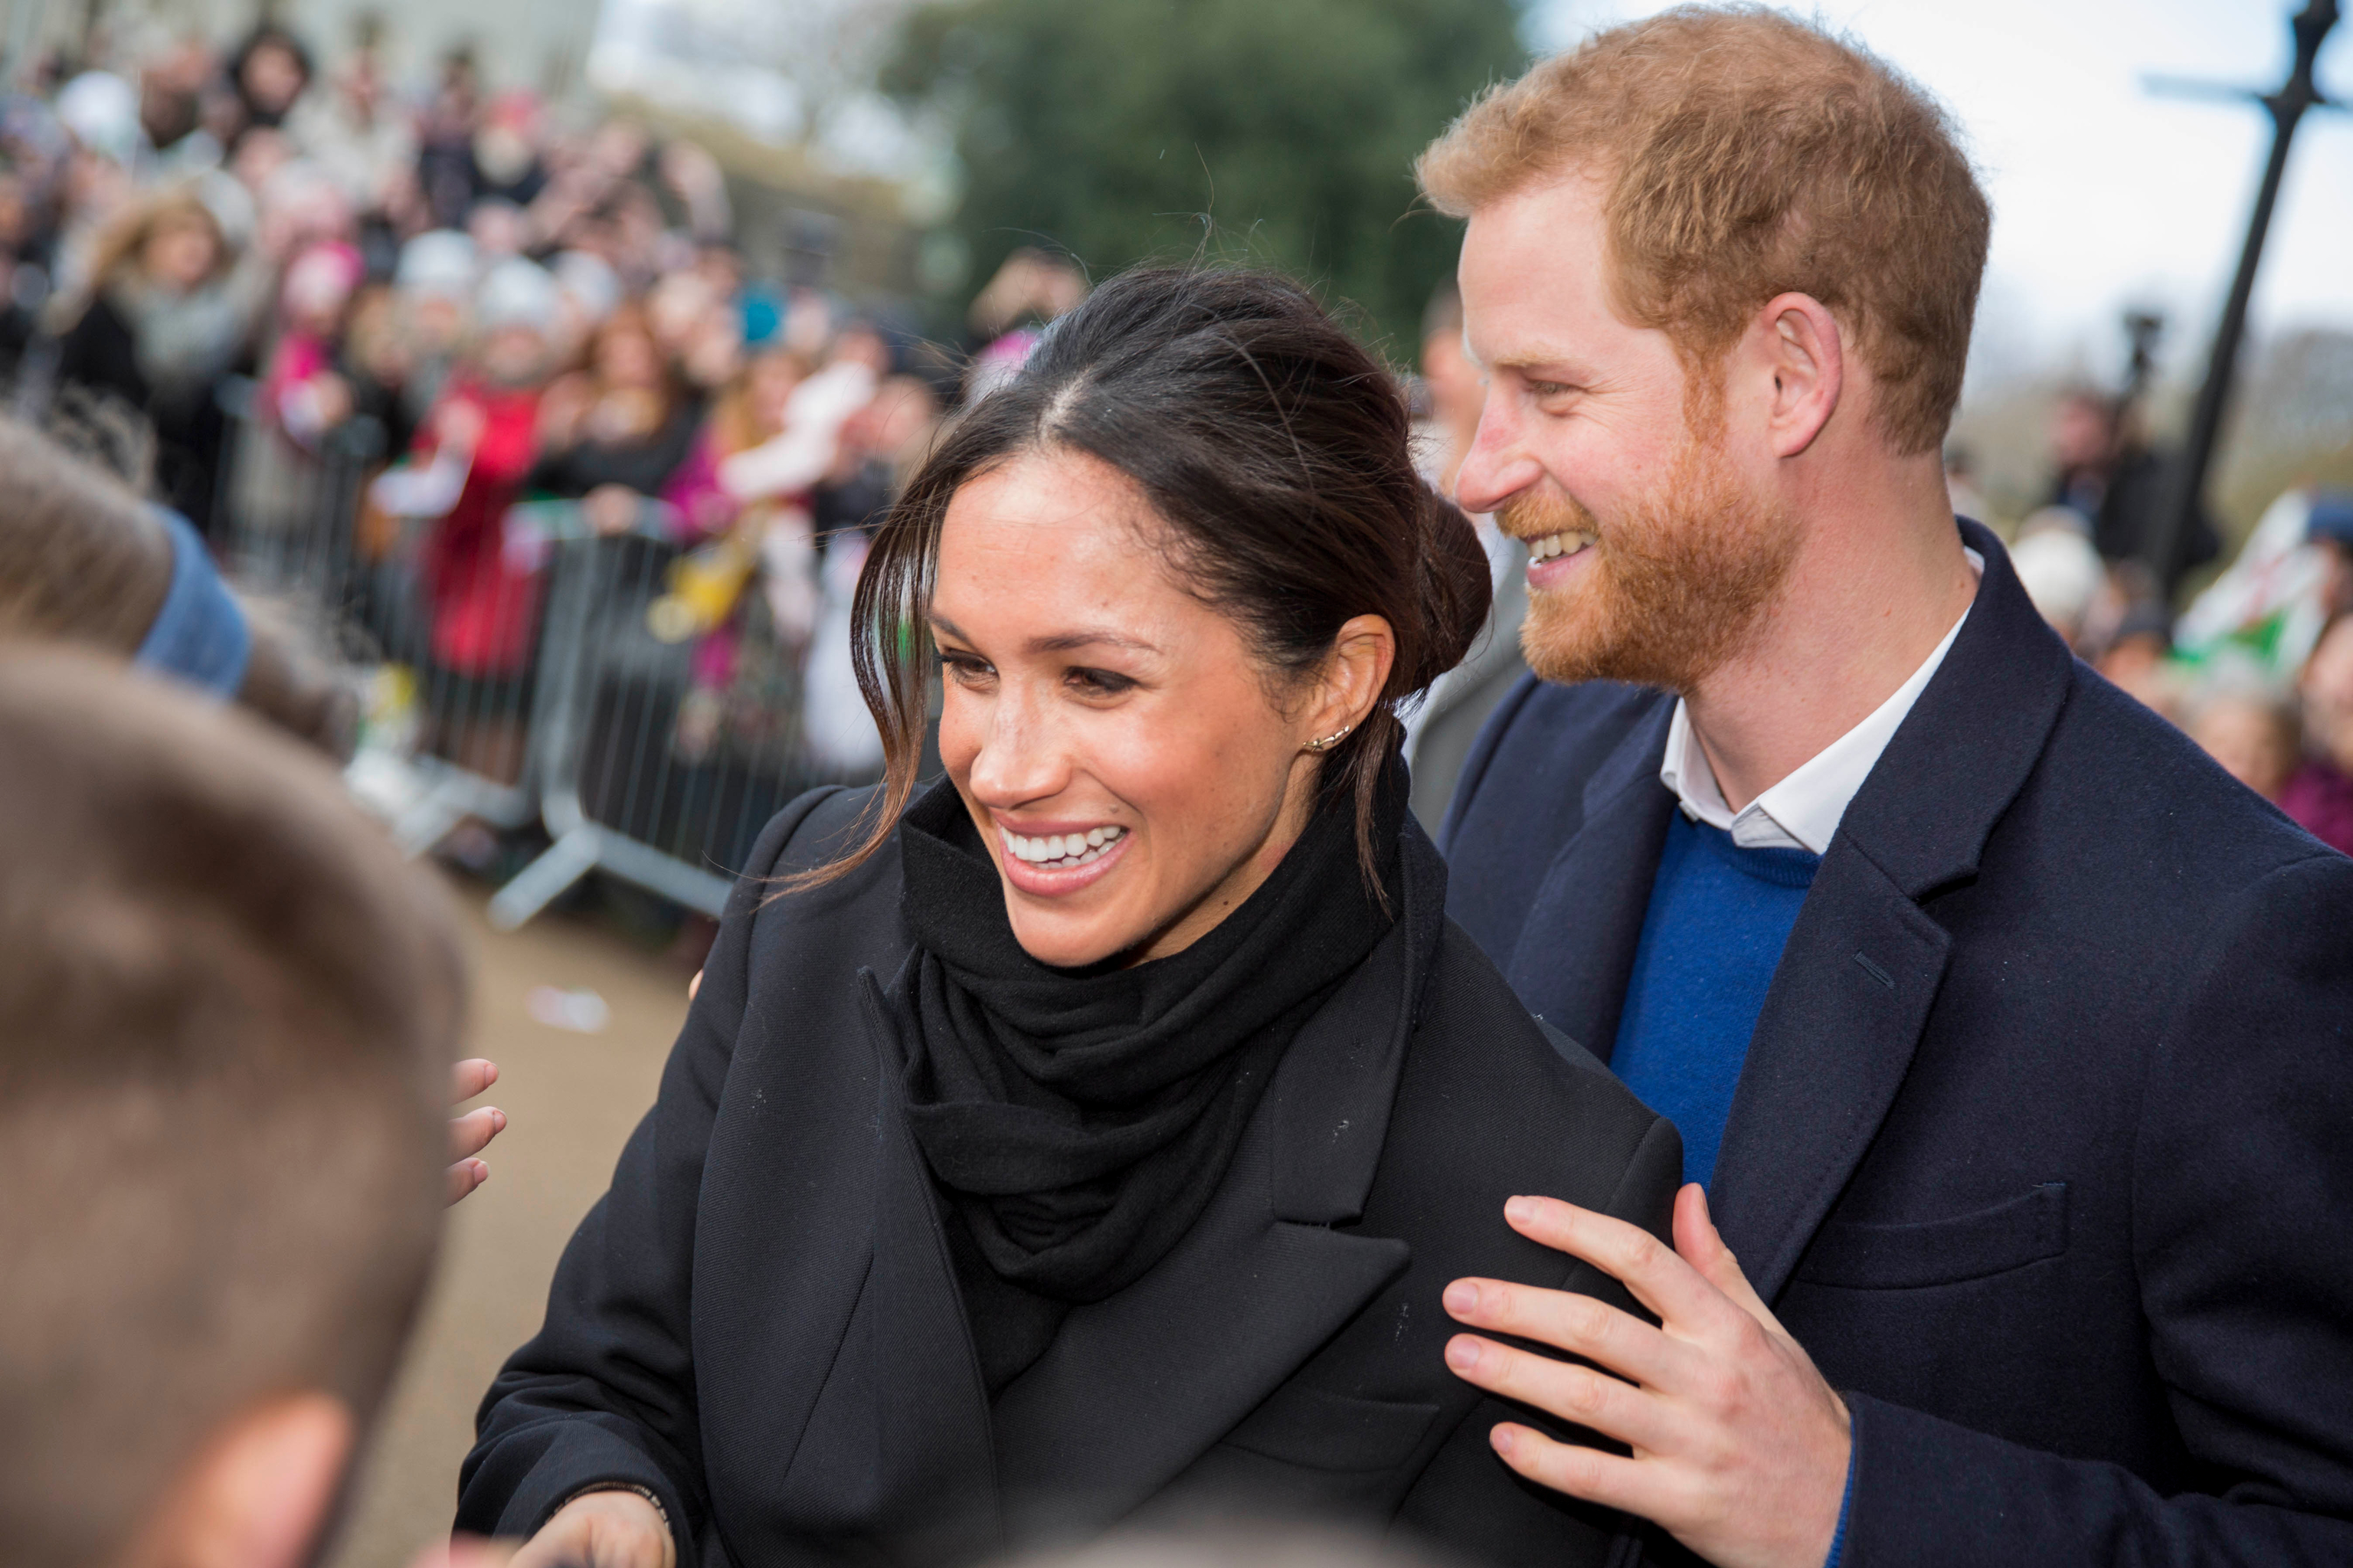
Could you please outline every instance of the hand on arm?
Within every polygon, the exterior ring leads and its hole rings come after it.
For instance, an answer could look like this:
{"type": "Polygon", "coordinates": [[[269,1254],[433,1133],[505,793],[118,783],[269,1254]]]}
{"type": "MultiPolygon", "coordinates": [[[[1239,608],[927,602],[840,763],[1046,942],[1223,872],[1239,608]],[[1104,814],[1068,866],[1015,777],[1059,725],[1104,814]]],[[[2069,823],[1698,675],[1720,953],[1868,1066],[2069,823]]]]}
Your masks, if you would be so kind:
{"type": "MultiPolygon", "coordinates": [[[[506,1115],[495,1107],[484,1107],[453,1118],[450,1125],[451,1163],[447,1172],[445,1205],[455,1205],[488,1179],[489,1166],[476,1156],[506,1127],[506,1115]]],[[[498,1069],[493,1062],[477,1058],[459,1062],[453,1069],[452,1106],[483,1093],[498,1078],[498,1069]]]]}
{"type": "Polygon", "coordinates": [[[1701,1188],[1684,1187],[1675,1202],[1673,1250],[1629,1223],[1550,1199],[1520,1197],[1506,1204],[1506,1221],[1528,1238],[1581,1259],[1618,1279],[1661,1320],[1656,1327],[1587,1296],[1482,1279],[1456,1280],[1444,1296],[1448,1313],[1467,1325],[1551,1346],[1594,1362],[1594,1368],[1558,1361],[1472,1334],[1457,1335],[1446,1351],[1451,1369],[1474,1385],[1628,1444],[1629,1457],[1558,1442],[1518,1423],[1496,1425],[1491,1441],[1511,1468],[1539,1485],[1651,1520],[1719,1568],[1822,1568],[1832,1544],[1844,1493],[1851,1444],[1847,1408],[1750,1287],[1710,1221],[1701,1188]]]}

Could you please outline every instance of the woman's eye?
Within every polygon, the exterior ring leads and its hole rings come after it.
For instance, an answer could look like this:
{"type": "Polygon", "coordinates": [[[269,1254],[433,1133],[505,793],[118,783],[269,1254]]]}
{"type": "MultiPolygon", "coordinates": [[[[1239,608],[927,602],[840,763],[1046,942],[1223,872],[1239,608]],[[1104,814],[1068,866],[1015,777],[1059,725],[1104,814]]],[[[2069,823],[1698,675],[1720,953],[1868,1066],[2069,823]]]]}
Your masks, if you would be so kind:
{"type": "Polygon", "coordinates": [[[947,675],[961,684],[970,685],[985,680],[993,673],[986,662],[969,654],[942,653],[939,662],[947,675]]]}
{"type": "Polygon", "coordinates": [[[1111,695],[1124,693],[1133,688],[1136,683],[1128,677],[1100,669],[1080,667],[1070,670],[1068,679],[1072,685],[1087,695],[1111,695]]]}

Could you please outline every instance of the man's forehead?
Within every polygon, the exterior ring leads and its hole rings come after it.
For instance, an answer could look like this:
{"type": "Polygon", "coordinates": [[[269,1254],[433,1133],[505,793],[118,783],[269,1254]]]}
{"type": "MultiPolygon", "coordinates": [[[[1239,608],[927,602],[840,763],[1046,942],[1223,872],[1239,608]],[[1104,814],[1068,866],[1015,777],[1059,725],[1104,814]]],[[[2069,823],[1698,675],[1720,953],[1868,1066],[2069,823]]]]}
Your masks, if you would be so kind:
{"type": "Polygon", "coordinates": [[[1458,273],[1464,311],[1466,349],[1477,364],[1489,370],[1576,361],[1612,336],[1637,331],[1616,315],[1609,297],[1599,194],[1597,183],[1582,178],[1556,180],[1504,196],[1474,211],[1467,228],[1458,273]]]}

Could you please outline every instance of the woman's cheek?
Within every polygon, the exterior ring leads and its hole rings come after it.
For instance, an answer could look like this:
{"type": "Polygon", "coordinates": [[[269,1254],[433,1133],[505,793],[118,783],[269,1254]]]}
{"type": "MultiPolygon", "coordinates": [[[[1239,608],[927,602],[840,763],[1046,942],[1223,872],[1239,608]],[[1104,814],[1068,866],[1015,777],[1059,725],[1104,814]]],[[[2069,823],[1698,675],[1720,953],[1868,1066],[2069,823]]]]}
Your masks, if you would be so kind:
{"type": "Polygon", "coordinates": [[[939,745],[944,768],[960,783],[966,778],[979,751],[981,715],[972,694],[962,689],[952,675],[945,678],[939,737],[939,745]]]}

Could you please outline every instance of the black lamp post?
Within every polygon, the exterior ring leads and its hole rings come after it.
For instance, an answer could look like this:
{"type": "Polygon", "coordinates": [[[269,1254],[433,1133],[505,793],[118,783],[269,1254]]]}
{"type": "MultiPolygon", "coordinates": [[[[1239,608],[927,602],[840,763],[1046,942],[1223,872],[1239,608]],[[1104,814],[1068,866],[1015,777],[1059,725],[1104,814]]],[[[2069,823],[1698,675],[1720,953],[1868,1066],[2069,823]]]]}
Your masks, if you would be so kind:
{"type": "Polygon", "coordinates": [[[2194,527],[2230,391],[2253,288],[2295,130],[2306,111],[2316,107],[2339,107],[2322,96],[2314,83],[2315,62],[2325,37],[2339,18],[2338,0],[2310,0],[2292,22],[2296,56],[2286,83],[2269,95],[2192,81],[2151,80],[2153,90],[2253,100],[2267,109],[2274,125],[2274,138],[2251,218],[2240,262],[2215,334],[2208,369],[2194,408],[2188,435],[2146,543],[2148,565],[2168,595],[2175,585],[2181,546],[2194,527]]]}

